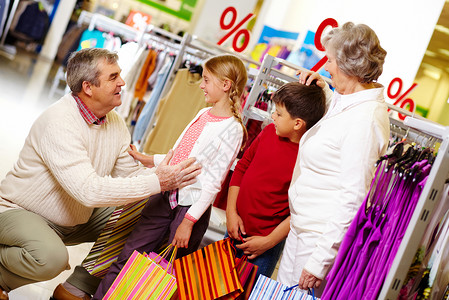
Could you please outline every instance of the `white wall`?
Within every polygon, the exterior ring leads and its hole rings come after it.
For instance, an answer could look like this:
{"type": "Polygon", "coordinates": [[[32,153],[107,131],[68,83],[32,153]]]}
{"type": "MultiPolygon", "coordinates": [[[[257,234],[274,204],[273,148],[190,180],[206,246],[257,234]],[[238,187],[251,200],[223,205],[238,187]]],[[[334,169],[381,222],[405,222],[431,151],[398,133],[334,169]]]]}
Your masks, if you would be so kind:
{"type": "Polygon", "coordinates": [[[379,81],[387,86],[394,77],[402,77],[406,88],[412,84],[431,36],[440,14],[445,0],[431,0],[427,1],[415,0],[383,0],[371,1],[349,0],[315,0],[311,1],[299,0],[265,0],[264,5],[253,32],[253,42],[257,39],[264,24],[280,30],[296,31],[300,33],[299,41],[302,41],[307,30],[315,31],[321,22],[327,18],[335,18],[339,24],[349,21],[367,24],[376,32],[384,49],[388,52],[384,68],[384,72],[379,81]]]}
{"type": "MultiPolygon", "coordinates": [[[[236,25],[248,14],[252,12],[257,1],[257,0],[206,0],[199,15],[200,16],[193,16],[198,18],[192,32],[195,35],[213,43],[217,43],[228,31],[225,31],[220,28],[220,18],[223,12],[227,7],[232,6],[236,8],[238,15],[235,24],[236,25]]],[[[233,35],[226,41],[224,45],[228,46],[232,44],[233,35]]],[[[225,19],[225,24],[229,23],[230,19],[225,19]]],[[[248,22],[241,27],[246,29],[248,22]]],[[[259,38],[252,35],[252,39],[259,38]]]]}

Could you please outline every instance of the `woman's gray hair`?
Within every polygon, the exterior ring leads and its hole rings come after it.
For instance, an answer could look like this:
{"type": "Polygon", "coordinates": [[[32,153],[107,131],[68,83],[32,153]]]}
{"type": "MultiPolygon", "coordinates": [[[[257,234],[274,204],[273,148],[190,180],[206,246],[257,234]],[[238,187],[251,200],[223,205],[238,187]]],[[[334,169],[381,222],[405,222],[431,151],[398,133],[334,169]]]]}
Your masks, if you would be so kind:
{"type": "Polygon", "coordinates": [[[89,82],[96,86],[100,85],[99,77],[100,75],[100,70],[98,70],[98,65],[103,59],[110,64],[115,64],[118,60],[118,55],[114,52],[105,49],[97,48],[87,48],[78,51],[71,54],[68,60],[66,76],[67,76],[67,83],[73,93],[78,94],[82,89],[82,85],[84,81],[89,82]]]}
{"type": "Polygon", "coordinates": [[[322,43],[326,50],[335,55],[337,66],[347,75],[357,77],[361,83],[370,83],[376,81],[383,72],[383,66],[387,52],[381,46],[378,38],[375,32],[368,26],[364,24],[360,24],[356,25],[351,22],[347,22],[340,27],[333,29],[323,38],[322,43]]]}

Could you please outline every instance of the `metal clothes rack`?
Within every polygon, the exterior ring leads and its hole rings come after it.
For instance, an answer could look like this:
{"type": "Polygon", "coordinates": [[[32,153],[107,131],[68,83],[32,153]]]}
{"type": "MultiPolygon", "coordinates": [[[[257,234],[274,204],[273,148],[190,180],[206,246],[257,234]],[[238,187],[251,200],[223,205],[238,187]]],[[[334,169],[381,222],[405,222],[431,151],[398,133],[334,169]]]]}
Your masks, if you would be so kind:
{"type": "Polygon", "coordinates": [[[7,36],[12,22],[19,3],[19,0],[12,0],[14,1],[8,16],[8,9],[10,1],[8,0],[5,3],[4,12],[3,17],[4,17],[6,21],[2,27],[0,31],[1,38],[0,43],[0,54],[5,56],[6,57],[11,60],[15,57],[17,51],[15,46],[11,45],[6,45],[5,42],[7,36]],[[6,19],[7,16],[7,21],[6,19]]]}
{"type": "MultiPolygon", "coordinates": [[[[405,129],[409,137],[413,135],[417,136],[422,135],[429,136],[441,142],[437,155],[412,217],[406,231],[392,265],[385,280],[381,291],[377,299],[386,300],[396,300],[410,267],[421,240],[424,234],[435,206],[441,199],[441,193],[443,192],[445,181],[449,176],[449,128],[430,121],[393,105],[387,104],[390,109],[407,116],[403,122],[390,117],[390,123],[405,129]]],[[[278,58],[267,55],[263,61],[259,71],[256,77],[254,86],[250,93],[244,108],[244,113],[246,117],[254,115],[264,116],[264,112],[254,107],[256,101],[259,94],[263,90],[263,85],[266,81],[276,79],[287,82],[296,81],[297,78],[289,76],[274,68],[275,66],[280,65],[296,70],[304,69],[278,58]]],[[[330,80],[324,78],[329,84],[330,80]]]]}
{"type": "MultiPolygon", "coordinates": [[[[249,63],[260,67],[260,63],[253,60],[245,56],[236,53],[197,37],[186,33],[183,37],[180,42],[179,48],[172,67],[169,72],[166,83],[161,93],[160,99],[162,98],[167,94],[171,87],[171,85],[174,80],[177,70],[179,70],[182,65],[185,58],[191,56],[199,59],[200,60],[204,60],[212,56],[222,54],[231,54],[236,56],[249,65],[249,63]]],[[[155,110],[144,133],[143,138],[140,144],[140,150],[142,151],[150,132],[153,128],[155,124],[154,116],[155,114],[155,110]]]]}

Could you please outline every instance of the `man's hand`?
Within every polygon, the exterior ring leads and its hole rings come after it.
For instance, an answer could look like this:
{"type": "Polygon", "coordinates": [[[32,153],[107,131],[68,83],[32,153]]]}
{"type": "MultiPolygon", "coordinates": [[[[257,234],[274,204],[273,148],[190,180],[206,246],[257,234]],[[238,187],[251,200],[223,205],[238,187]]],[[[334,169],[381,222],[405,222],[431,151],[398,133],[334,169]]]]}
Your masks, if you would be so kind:
{"type": "Polygon", "coordinates": [[[298,287],[301,289],[306,290],[309,288],[318,288],[320,285],[322,281],[322,280],[316,277],[315,276],[304,269],[303,270],[301,276],[299,280],[298,287]]]}
{"type": "Polygon", "coordinates": [[[190,158],[174,166],[169,166],[168,163],[173,155],[173,150],[170,150],[164,159],[157,168],[155,172],[158,178],[160,183],[161,191],[168,191],[173,190],[178,188],[182,188],[195,182],[196,182],[196,176],[200,175],[201,169],[201,164],[194,164],[196,158],[190,158]]]}

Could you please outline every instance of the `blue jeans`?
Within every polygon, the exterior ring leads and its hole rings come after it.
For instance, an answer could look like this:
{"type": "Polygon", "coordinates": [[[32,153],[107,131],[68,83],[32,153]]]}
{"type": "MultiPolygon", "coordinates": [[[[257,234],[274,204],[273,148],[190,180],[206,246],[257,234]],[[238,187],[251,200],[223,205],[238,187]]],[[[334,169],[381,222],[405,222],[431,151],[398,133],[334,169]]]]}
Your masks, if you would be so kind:
{"type": "MultiPolygon", "coordinates": [[[[258,270],[255,278],[257,279],[260,274],[270,278],[274,271],[277,263],[282,253],[285,243],[285,239],[272,248],[266,251],[262,254],[254,259],[248,259],[249,262],[253,264],[258,266],[258,270]]],[[[239,258],[244,255],[243,250],[236,248],[236,257],[239,258]]],[[[231,239],[232,244],[235,246],[242,243],[236,239],[231,239]]],[[[229,237],[228,232],[225,233],[225,238],[229,237]]]]}

